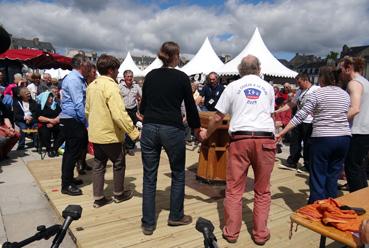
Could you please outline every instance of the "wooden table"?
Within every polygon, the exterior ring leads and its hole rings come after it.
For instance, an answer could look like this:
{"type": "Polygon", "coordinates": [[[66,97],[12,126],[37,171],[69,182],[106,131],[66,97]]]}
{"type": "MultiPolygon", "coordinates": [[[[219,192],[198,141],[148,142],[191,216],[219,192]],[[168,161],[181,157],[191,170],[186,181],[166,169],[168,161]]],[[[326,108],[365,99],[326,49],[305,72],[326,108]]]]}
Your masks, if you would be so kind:
{"type": "MultiPolygon", "coordinates": [[[[330,226],[325,226],[320,222],[316,222],[306,219],[302,217],[295,212],[291,217],[292,222],[294,222],[307,228],[321,235],[320,248],[325,247],[325,243],[326,237],[334,240],[346,245],[350,247],[360,247],[361,244],[358,238],[353,235],[349,232],[344,232],[339,230],[334,227],[330,226]]],[[[369,187],[357,191],[346,195],[345,195],[336,199],[339,203],[343,205],[347,205],[353,207],[357,207],[364,208],[366,211],[365,215],[359,216],[362,220],[369,219],[369,187]]]]}

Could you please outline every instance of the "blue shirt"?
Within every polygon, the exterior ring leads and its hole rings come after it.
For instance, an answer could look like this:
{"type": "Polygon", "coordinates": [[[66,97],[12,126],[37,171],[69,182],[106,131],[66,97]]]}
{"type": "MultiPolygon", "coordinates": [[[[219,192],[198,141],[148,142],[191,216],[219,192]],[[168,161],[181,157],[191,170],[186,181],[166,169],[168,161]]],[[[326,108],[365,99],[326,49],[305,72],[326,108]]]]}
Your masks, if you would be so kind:
{"type": "Polygon", "coordinates": [[[62,111],[59,118],[73,118],[81,122],[87,127],[87,121],[85,115],[86,88],[86,82],[83,76],[76,70],[72,70],[64,79],[62,83],[62,88],[61,107],[62,111]]]}

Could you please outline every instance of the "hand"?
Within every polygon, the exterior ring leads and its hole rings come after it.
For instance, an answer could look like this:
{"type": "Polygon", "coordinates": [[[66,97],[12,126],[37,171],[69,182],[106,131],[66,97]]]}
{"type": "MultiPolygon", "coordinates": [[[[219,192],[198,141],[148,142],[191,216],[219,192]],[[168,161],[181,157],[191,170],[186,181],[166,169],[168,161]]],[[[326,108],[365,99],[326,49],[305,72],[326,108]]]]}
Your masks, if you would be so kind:
{"type": "Polygon", "coordinates": [[[50,123],[48,123],[46,124],[47,128],[52,128],[54,125],[50,123]]]}
{"type": "Polygon", "coordinates": [[[276,121],[275,124],[276,127],[282,127],[283,125],[284,124],[280,121],[276,121]]]}
{"type": "Polygon", "coordinates": [[[50,119],[50,123],[54,125],[57,125],[59,123],[59,119],[57,118],[53,118],[55,119],[50,119]]]}
{"type": "Polygon", "coordinates": [[[363,244],[369,244],[369,220],[364,220],[362,223],[360,231],[360,239],[363,244]]]}
{"type": "Polygon", "coordinates": [[[137,117],[139,121],[143,122],[143,118],[145,117],[138,112],[136,112],[136,117],[137,117]]]}
{"type": "Polygon", "coordinates": [[[200,128],[199,137],[200,141],[203,141],[207,139],[208,138],[207,135],[207,129],[203,128],[200,128]]]}
{"type": "Polygon", "coordinates": [[[276,134],[275,137],[275,142],[278,143],[279,143],[283,136],[283,134],[282,136],[279,132],[279,134],[276,134]]]}

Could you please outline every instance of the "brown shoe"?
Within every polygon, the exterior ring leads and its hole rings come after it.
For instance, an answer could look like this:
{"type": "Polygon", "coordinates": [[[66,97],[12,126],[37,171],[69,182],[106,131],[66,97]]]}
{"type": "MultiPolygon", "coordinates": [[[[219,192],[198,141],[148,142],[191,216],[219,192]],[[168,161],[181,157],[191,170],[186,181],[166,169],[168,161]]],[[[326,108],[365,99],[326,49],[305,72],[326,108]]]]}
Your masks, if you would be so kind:
{"type": "Polygon", "coordinates": [[[116,203],[118,203],[129,200],[130,199],[133,197],[133,191],[131,190],[127,190],[125,191],[120,195],[114,195],[113,197],[113,201],[116,203]]]}
{"type": "Polygon", "coordinates": [[[257,241],[253,238],[255,237],[252,237],[253,242],[257,245],[261,246],[265,245],[266,242],[270,239],[271,235],[269,233],[268,235],[264,241],[257,241]]]}
{"type": "Polygon", "coordinates": [[[231,239],[227,237],[223,234],[222,235],[223,239],[224,239],[229,243],[236,243],[237,241],[237,239],[231,239]]]}
{"type": "Polygon", "coordinates": [[[184,215],[181,219],[176,221],[174,220],[168,220],[168,225],[170,226],[174,226],[187,225],[191,223],[192,223],[192,217],[188,215],[184,215]]]}

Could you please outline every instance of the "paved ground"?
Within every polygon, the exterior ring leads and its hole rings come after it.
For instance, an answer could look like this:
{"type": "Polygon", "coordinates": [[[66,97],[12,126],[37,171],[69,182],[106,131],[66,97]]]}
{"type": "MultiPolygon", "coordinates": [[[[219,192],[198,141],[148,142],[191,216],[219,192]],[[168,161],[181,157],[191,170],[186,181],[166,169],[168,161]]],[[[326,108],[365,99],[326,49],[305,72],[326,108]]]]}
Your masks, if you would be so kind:
{"type": "MultiPolygon", "coordinates": [[[[7,240],[12,242],[16,241],[20,241],[29,237],[36,233],[36,226],[41,225],[50,226],[54,224],[60,223],[54,211],[47,200],[39,189],[34,179],[26,167],[27,161],[40,159],[40,155],[31,151],[34,149],[29,149],[25,152],[12,151],[9,155],[11,159],[0,162],[0,212],[1,216],[0,221],[0,246],[7,240]]],[[[42,248],[51,246],[52,240],[42,240],[33,243],[26,247],[35,247],[42,248]]],[[[76,247],[69,235],[67,234],[61,247],[66,247],[71,248],[76,247]]]]}

